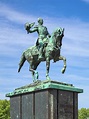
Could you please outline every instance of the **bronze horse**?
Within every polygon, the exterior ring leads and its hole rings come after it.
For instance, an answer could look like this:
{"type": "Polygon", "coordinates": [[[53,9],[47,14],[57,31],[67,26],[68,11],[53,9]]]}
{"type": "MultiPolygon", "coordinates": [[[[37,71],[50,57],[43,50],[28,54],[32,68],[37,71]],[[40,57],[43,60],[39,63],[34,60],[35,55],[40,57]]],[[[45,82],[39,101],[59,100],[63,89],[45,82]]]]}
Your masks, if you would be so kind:
{"type": "Polygon", "coordinates": [[[29,48],[25,51],[23,53],[20,61],[19,66],[18,72],[20,72],[20,70],[26,60],[28,61],[30,65],[30,69],[28,70],[32,71],[33,70],[32,74],[34,83],[35,81],[35,75],[34,71],[36,71],[37,67],[40,63],[40,62],[45,61],[46,61],[46,79],[50,80],[48,79],[50,79],[49,75],[50,61],[51,60],[53,59],[54,62],[61,60],[63,60],[64,64],[63,68],[62,68],[61,72],[64,73],[66,69],[66,58],[60,55],[60,51],[62,44],[62,39],[64,35],[64,29],[60,28],[57,28],[52,34],[50,38],[45,40],[44,41],[44,46],[43,55],[43,59],[40,60],[39,57],[39,49],[37,45],[36,47],[36,45],[29,48]]]}

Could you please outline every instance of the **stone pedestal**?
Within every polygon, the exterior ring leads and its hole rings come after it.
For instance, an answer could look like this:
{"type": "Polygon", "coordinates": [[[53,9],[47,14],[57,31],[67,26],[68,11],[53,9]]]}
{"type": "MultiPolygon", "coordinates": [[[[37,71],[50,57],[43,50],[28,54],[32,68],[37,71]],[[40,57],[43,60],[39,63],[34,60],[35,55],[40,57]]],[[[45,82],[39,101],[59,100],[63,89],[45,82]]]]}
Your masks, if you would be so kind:
{"type": "Polygon", "coordinates": [[[33,84],[27,85],[29,86],[24,86],[20,88],[16,89],[11,93],[6,94],[7,97],[10,97],[10,109],[11,119],[78,119],[78,93],[82,93],[83,91],[82,89],[76,88],[73,85],[59,82],[51,81],[45,81],[43,82],[38,82],[33,84]]]}

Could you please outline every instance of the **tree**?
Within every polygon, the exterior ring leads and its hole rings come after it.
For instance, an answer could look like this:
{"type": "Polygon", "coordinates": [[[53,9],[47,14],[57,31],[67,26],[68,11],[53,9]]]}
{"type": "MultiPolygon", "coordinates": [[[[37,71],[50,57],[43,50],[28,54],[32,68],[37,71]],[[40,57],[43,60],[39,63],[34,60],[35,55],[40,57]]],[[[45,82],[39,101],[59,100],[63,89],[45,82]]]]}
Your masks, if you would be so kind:
{"type": "Polygon", "coordinates": [[[89,119],[89,107],[88,109],[84,108],[81,108],[78,112],[78,119],[89,119]]]}
{"type": "Polygon", "coordinates": [[[6,100],[0,100],[0,119],[10,119],[10,101],[6,100]]]}
{"type": "Polygon", "coordinates": [[[87,116],[88,118],[86,119],[89,119],[89,107],[87,110],[87,116]]]}

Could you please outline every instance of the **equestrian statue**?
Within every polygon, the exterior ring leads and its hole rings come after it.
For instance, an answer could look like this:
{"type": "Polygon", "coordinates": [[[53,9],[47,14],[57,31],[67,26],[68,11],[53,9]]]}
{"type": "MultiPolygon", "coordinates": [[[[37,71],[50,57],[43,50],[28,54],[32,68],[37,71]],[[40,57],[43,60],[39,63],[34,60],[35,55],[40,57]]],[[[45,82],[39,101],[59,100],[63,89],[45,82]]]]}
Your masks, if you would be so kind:
{"type": "Polygon", "coordinates": [[[19,65],[18,71],[19,73],[23,65],[26,60],[29,62],[30,66],[29,71],[31,71],[32,72],[33,82],[36,82],[38,80],[39,76],[38,72],[36,70],[38,66],[42,61],[46,61],[46,79],[49,80],[50,80],[49,74],[50,64],[50,60],[53,60],[54,63],[60,60],[63,60],[64,64],[63,68],[62,68],[61,72],[64,73],[66,69],[66,59],[65,57],[60,55],[61,48],[62,44],[62,40],[64,35],[64,28],[58,27],[60,28],[56,28],[52,34],[50,35],[47,29],[47,27],[43,26],[43,20],[42,18],[38,18],[38,25],[34,26],[35,23],[34,22],[30,24],[31,23],[27,23],[25,24],[25,28],[27,32],[27,33],[31,33],[36,32],[38,33],[38,37],[35,45],[31,47],[24,51],[21,57],[21,59],[19,65]]]}

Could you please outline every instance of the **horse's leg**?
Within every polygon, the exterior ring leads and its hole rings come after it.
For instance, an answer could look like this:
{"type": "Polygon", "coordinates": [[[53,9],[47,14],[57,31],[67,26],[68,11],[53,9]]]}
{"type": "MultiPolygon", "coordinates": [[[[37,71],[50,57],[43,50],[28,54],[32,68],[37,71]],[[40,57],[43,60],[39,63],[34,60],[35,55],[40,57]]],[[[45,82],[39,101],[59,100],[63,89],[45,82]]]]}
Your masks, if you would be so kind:
{"type": "Polygon", "coordinates": [[[30,64],[29,72],[30,70],[32,74],[33,83],[34,81],[35,83],[34,71],[34,65],[30,64]]]}
{"type": "Polygon", "coordinates": [[[19,65],[18,72],[20,72],[21,68],[26,60],[24,52],[21,57],[21,59],[19,65]]]}
{"type": "Polygon", "coordinates": [[[32,73],[33,82],[36,82],[38,80],[39,76],[38,72],[36,71],[37,67],[39,64],[40,63],[34,63],[36,64],[30,63],[30,66],[29,71],[33,72],[32,73]]]}
{"type": "Polygon", "coordinates": [[[64,64],[64,66],[61,71],[63,74],[65,71],[67,66],[66,65],[66,58],[64,56],[60,56],[59,59],[59,60],[63,60],[64,64]]]}
{"type": "Polygon", "coordinates": [[[50,80],[49,74],[50,64],[50,60],[48,56],[46,59],[46,79],[49,80],[50,80]]]}

